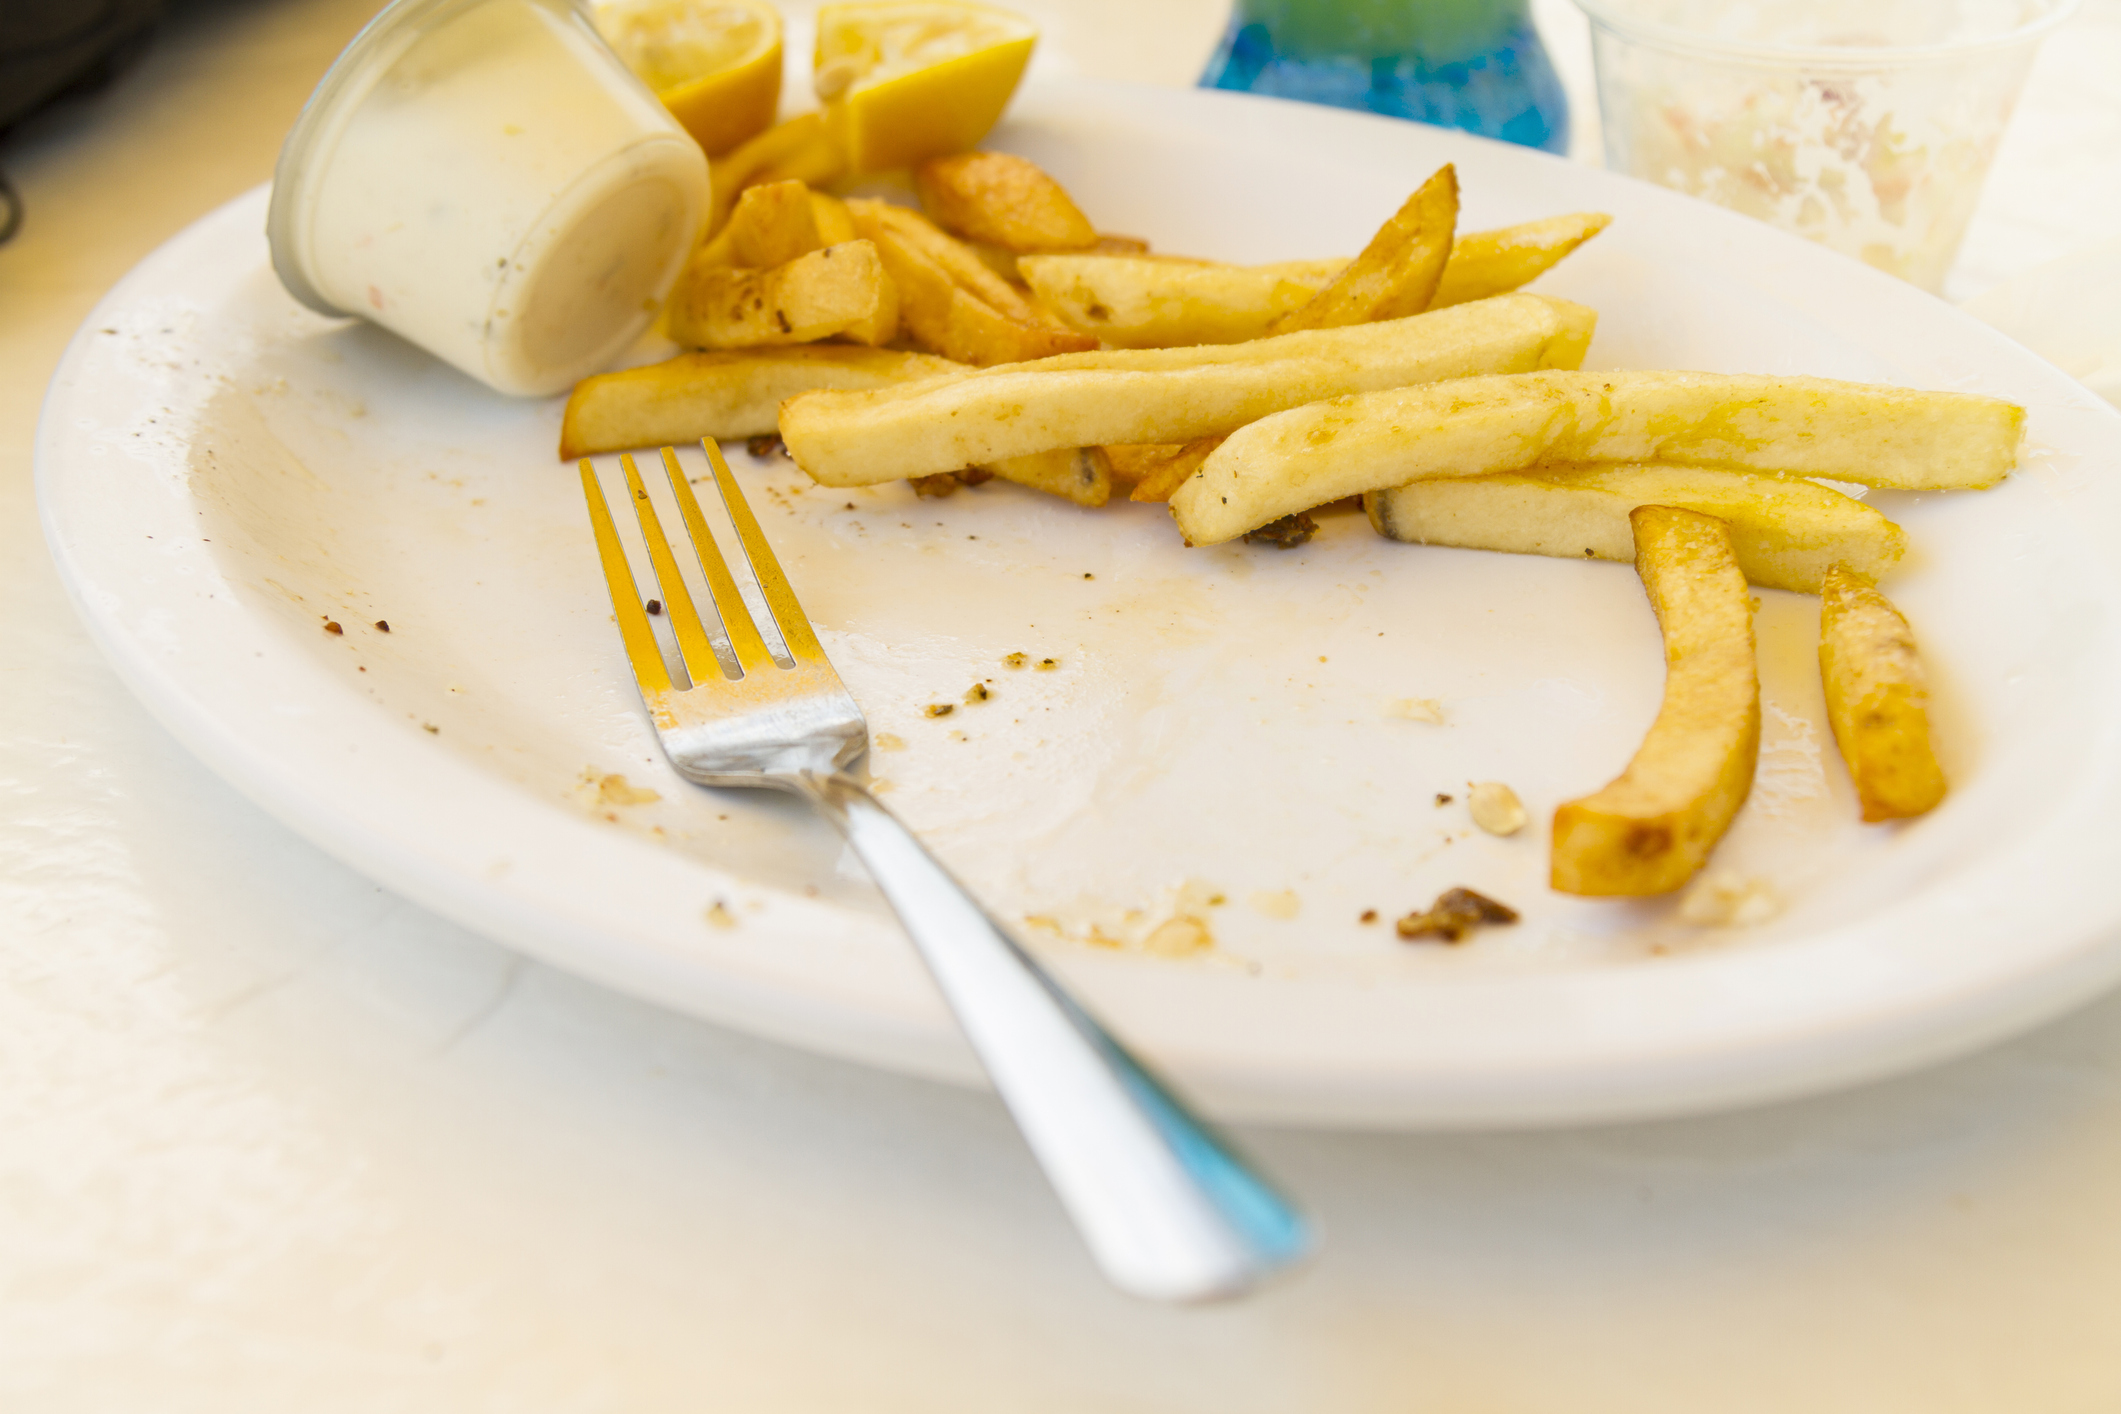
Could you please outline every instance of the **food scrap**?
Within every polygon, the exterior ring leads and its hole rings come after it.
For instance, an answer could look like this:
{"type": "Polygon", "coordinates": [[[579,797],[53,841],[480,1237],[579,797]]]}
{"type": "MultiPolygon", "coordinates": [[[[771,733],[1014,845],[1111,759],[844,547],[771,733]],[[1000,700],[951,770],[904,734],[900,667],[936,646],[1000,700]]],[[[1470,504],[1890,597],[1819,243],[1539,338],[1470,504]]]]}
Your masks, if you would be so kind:
{"type": "Polygon", "coordinates": [[[966,703],[971,704],[983,703],[991,699],[993,694],[989,687],[982,683],[975,683],[967,692],[964,699],[966,703]]]}
{"type": "Polygon", "coordinates": [[[1489,834],[1506,837],[1519,831],[1527,823],[1528,816],[1523,804],[1512,788],[1501,782],[1488,781],[1471,784],[1468,796],[1469,811],[1475,824],[1489,834]]]}
{"type": "Polygon", "coordinates": [[[1317,530],[1316,523],[1308,513],[1298,512],[1280,518],[1245,533],[1243,538],[1247,543],[1271,545],[1284,550],[1296,548],[1308,542],[1317,530]]]}
{"type": "Polygon", "coordinates": [[[1469,932],[1482,925],[1508,925],[1518,922],[1519,914],[1508,906],[1470,889],[1459,887],[1445,891],[1426,911],[1411,913],[1396,922],[1395,931],[1402,940],[1437,938],[1453,944],[1462,941],[1469,932]]]}
{"type": "Polygon", "coordinates": [[[939,718],[951,715],[954,711],[954,704],[944,703],[930,703],[924,709],[924,715],[930,718],[939,718]]]}
{"type": "MultiPolygon", "coordinates": [[[[748,438],[746,443],[747,451],[752,457],[761,459],[776,456],[787,457],[786,447],[778,433],[767,433],[748,438]]],[[[853,509],[851,502],[847,508],[853,509]]]]}
{"type": "Polygon", "coordinates": [[[1785,903],[1779,891],[1767,880],[1720,869],[1710,871],[1698,877],[1681,898],[1678,915],[1683,922],[1700,927],[1740,927],[1755,926],[1773,919],[1783,911],[1785,903]]]}

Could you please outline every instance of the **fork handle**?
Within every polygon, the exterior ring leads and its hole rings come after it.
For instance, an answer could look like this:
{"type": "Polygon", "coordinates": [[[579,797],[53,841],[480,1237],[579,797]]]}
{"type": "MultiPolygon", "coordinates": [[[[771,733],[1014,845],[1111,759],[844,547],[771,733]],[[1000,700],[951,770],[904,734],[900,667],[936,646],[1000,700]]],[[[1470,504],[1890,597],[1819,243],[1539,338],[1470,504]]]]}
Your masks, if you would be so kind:
{"type": "Polygon", "coordinates": [[[1107,1277],[1123,1290],[1150,1299],[1188,1301],[1236,1294],[1307,1252],[1312,1240],[1307,1220],[1227,1142],[1091,1017],[1025,950],[1007,935],[904,825],[851,776],[805,773],[799,786],[839,828],[862,860],[916,944],[1004,1102],[1107,1277]]]}

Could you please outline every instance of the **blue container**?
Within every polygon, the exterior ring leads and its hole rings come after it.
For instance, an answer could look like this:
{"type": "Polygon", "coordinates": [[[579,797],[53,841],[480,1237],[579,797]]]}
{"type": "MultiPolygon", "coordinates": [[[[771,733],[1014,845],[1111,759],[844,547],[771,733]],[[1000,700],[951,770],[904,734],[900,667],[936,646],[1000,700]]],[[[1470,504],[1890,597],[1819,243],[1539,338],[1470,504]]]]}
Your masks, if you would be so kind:
{"type": "Polygon", "coordinates": [[[1229,29],[1201,80],[1201,86],[1246,91],[1432,123],[1559,153],[1567,147],[1568,122],[1565,96],[1532,23],[1527,0],[1235,0],[1229,29]]]}

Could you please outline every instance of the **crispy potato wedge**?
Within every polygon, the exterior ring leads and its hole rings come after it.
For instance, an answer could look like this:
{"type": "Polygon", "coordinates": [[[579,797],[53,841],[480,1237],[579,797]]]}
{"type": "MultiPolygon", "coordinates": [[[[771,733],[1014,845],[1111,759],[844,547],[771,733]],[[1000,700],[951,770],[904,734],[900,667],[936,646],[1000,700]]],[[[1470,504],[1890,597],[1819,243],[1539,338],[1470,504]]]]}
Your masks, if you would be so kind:
{"type": "Polygon", "coordinates": [[[1181,445],[1164,449],[1167,454],[1141,476],[1130,493],[1130,501],[1167,503],[1174,491],[1195,473],[1203,462],[1225,440],[1220,434],[1192,440],[1181,445]]]}
{"type": "Polygon", "coordinates": [[[1612,217],[1601,213],[1575,213],[1489,231],[1468,234],[1457,239],[1429,308],[1443,308],[1520,288],[1542,274],[1609,225],[1612,217]]]}
{"type": "Polygon", "coordinates": [[[563,461],[603,452],[775,433],[781,401],[797,394],[823,388],[868,388],[965,371],[963,366],[924,354],[840,345],[812,345],[763,351],[691,353],[660,363],[590,377],[577,384],[565,408],[558,454],[563,461]]]}
{"type": "Polygon", "coordinates": [[[990,462],[978,469],[1029,488],[1057,495],[1088,508],[1100,507],[1109,500],[1113,483],[1111,464],[1103,449],[1095,447],[1063,448],[990,462]]]}
{"type": "Polygon", "coordinates": [[[1183,441],[1230,431],[1270,412],[1348,391],[1467,376],[1486,369],[1574,366],[1587,346],[1596,314],[1582,306],[1534,295],[1510,295],[1433,314],[1337,330],[1308,331],[1243,344],[1176,350],[1124,350],[1064,355],[1019,367],[985,369],[944,381],[914,396],[890,388],[861,393],[819,393],[794,399],[782,410],[781,433],[798,463],[823,485],[853,486],[928,474],[1058,448],[1183,441]]]}
{"type": "MultiPolygon", "coordinates": [[[[1996,398],[1805,378],[1682,372],[1550,371],[1486,377],[1343,397],[1267,417],[1235,433],[1170,500],[1182,531],[1195,544],[1221,543],[1280,517],[1327,501],[1422,479],[1520,471],[1546,462],[1648,461],[1833,479],[1903,489],[1979,488],[1995,484],[2014,466],[2024,410],[1996,398]]],[[[1428,319],[1493,305],[1487,300],[1436,312],[1428,319]]]]}
{"type": "Polygon", "coordinates": [[[878,200],[858,199],[846,203],[855,228],[874,243],[900,295],[900,315],[904,328],[925,346],[957,361],[979,365],[1019,362],[1094,348],[1096,341],[1066,328],[1045,315],[980,260],[979,255],[916,212],[878,200]]]}
{"type": "Polygon", "coordinates": [[[1019,257],[1015,268],[1043,305],[1069,326],[1117,348],[1157,348],[1234,343],[1265,336],[1272,322],[1305,306],[1330,279],[1308,280],[1292,276],[1277,266],[1248,267],[1171,261],[1159,258],[1064,254],[1019,257]]]}
{"type": "Polygon", "coordinates": [[[1016,254],[1095,248],[1099,234],[1057,181],[1028,160],[1008,153],[975,151],[934,158],[915,167],[914,184],[923,209],[943,229],[968,241],[988,244],[1016,254]]]}
{"type": "Polygon", "coordinates": [[[822,113],[810,112],[774,126],[710,163],[712,193],[706,235],[718,233],[744,190],[756,184],[790,178],[800,179],[814,187],[823,185],[846,173],[847,159],[829,135],[822,113]]]}
{"type": "Polygon", "coordinates": [[[1859,796],[1864,821],[1872,823],[1917,816],[1935,807],[1946,795],[1947,783],[1930,745],[1927,677],[1906,619],[1864,574],[1836,564],[1824,578],[1819,656],[1830,724],[1859,796]]]}
{"type": "Polygon", "coordinates": [[[666,329],[676,342],[697,349],[757,348],[812,342],[838,334],[876,345],[888,341],[896,333],[898,293],[873,242],[858,240],[825,248],[767,270],[709,269],[694,271],[666,312],[666,329]]]}
{"type": "Polygon", "coordinates": [[[1428,308],[1452,251],[1459,200],[1455,169],[1447,164],[1415,191],[1358,256],[1306,305],[1277,319],[1269,329],[1274,333],[1338,327],[1417,314],[1428,308]]]}
{"type": "Polygon", "coordinates": [[[1577,467],[1538,467],[1523,473],[1426,480],[1367,493],[1363,501],[1373,526],[1386,537],[1407,542],[1573,558],[1632,561],[1635,549],[1629,514],[1638,505],[1674,506],[1717,517],[1729,525],[1740,569],[1752,584],[1817,595],[1830,567],[1842,561],[1874,576],[1891,571],[1904,553],[1906,536],[1874,507],[1810,480],[1651,464],[1597,464],[1577,467]]]}
{"type": "Polygon", "coordinates": [[[1554,815],[1550,865],[1550,886],[1561,892],[1602,897],[1669,894],[1699,870],[1750,792],[1758,753],[1760,709],[1750,594],[1727,527],[1716,518],[1677,508],[1644,505],[1632,511],[1637,568],[1663,633],[1667,670],[1663,704],[1644,741],[1623,774],[1597,793],[1562,805],[1554,815]]]}
{"type": "Polygon", "coordinates": [[[808,186],[800,180],[791,179],[752,186],[739,195],[724,232],[729,241],[730,263],[740,267],[763,268],[782,265],[827,245],[818,228],[808,186]]]}

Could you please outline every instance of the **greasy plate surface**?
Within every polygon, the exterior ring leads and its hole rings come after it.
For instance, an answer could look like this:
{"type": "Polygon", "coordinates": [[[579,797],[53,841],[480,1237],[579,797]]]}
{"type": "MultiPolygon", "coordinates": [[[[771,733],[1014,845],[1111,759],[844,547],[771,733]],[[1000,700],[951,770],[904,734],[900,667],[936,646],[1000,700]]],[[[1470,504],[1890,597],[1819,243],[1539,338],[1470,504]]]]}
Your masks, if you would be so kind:
{"type": "MultiPolygon", "coordinates": [[[[2105,984],[2121,964],[2106,866],[2118,844],[2116,574],[2118,416],[2046,365],[1946,306],[1850,262],[1674,194],[1443,131],[1220,94],[1055,83],[1028,93],[996,140],[1051,167],[1103,229],[1148,235],[1159,249],[1252,261],[1349,253],[1439,161],[1458,162],[1471,227],[1590,207],[1615,213],[1614,227],[1537,286],[1602,310],[1591,365],[1808,373],[2001,394],[2032,409],[2025,470],[1987,495],[1876,496],[1911,532],[1913,566],[1889,585],[1929,656],[1952,799],[1911,828],[1863,828],[1824,723],[1815,663],[1816,601],[1762,591],[1763,760],[1752,800],[1712,866],[1769,882],[1787,909],[1742,931],[1687,927],[1670,906],[1571,901],[1545,891],[1545,824],[1555,805],[1615,775],[1655,711],[1662,676],[1655,625],[1629,568],[1392,545],[1341,515],[1306,548],[1183,550],[1160,507],[1083,511],[997,483],[941,501],[812,487],[784,461],[733,460],[828,650],[868,712],[887,801],[1115,1023],[1224,1114],[1320,1123],[1511,1123],[1678,1111],[1816,1088],[1919,1063],[2024,1026],[2105,984]],[[1460,883],[1508,901],[1526,920],[1455,949],[1397,943],[1388,921],[1460,883]],[[1508,841],[1472,830],[1463,801],[1469,780],[1508,781],[1534,820],[1508,841]],[[1139,944],[1180,906],[1207,918],[1216,946],[1174,959],[1139,944]],[[1441,724],[1411,719],[1410,700],[1439,702],[1441,724]],[[1059,666],[1009,670],[1011,652],[1059,666]]],[[[283,295],[264,261],[261,191],[203,221],[142,265],[87,323],[55,381],[39,435],[40,502],[63,573],[113,662],[182,740],[290,825],[414,898],[559,965],[728,1024],[879,1063],[962,1078],[971,1063],[913,955],[838,842],[790,800],[692,789],[663,765],[623,666],[572,470],[552,458],[561,404],[505,401],[376,330],[315,319],[283,295]]]]}

